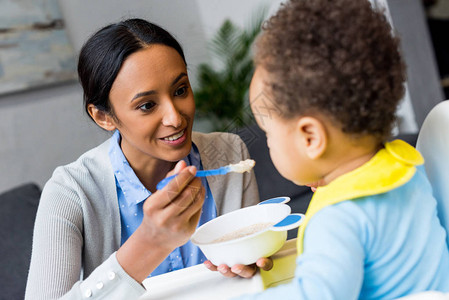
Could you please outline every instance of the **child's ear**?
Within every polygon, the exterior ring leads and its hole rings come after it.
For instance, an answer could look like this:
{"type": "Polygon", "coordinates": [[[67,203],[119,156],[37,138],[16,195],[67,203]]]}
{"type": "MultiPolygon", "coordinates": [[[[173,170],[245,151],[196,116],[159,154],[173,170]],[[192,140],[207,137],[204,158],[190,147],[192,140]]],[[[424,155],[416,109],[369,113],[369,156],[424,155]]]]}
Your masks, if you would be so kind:
{"type": "Polygon", "coordinates": [[[327,138],[326,129],[323,123],[319,120],[313,117],[301,117],[297,122],[297,131],[299,134],[300,141],[304,150],[304,153],[311,159],[316,159],[322,156],[326,149],[327,145],[327,138]]]}
{"type": "Polygon", "coordinates": [[[112,131],[112,130],[116,129],[115,123],[111,115],[101,110],[100,110],[92,104],[88,104],[88,112],[94,121],[102,128],[108,131],[112,131]]]}

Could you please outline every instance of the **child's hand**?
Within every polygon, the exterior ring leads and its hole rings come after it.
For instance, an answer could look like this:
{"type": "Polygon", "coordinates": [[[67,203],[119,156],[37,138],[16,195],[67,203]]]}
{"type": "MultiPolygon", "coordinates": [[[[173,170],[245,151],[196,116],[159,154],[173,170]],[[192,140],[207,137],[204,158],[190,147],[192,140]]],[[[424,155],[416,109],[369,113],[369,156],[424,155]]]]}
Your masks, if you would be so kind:
{"type": "Polygon", "coordinates": [[[228,277],[232,277],[239,276],[245,278],[249,278],[253,277],[256,273],[258,268],[268,271],[272,269],[273,265],[273,262],[271,258],[259,258],[255,264],[249,265],[245,265],[239,264],[235,265],[230,268],[229,266],[223,264],[218,266],[213,265],[209,260],[205,261],[204,264],[209,270],[214,271],[219,271],[223,276],[228,277]]]}

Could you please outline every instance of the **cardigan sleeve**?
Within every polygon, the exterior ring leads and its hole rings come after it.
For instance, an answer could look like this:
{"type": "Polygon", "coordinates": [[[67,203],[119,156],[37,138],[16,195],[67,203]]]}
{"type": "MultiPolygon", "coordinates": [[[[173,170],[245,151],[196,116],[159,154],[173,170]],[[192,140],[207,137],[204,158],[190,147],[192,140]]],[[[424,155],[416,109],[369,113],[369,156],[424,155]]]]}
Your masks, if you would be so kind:
{"type": "Polygon", "coordinates": [[[64,295],[61,299],[108,299],[137,299],[145,293],[145,288],[139,284],[123,270],[116,258],[116,253],[113,253],[104,263],[97,267],[91,275],[82,281],[78,281],[73,287],[70,292],[64,295]]]}
{"type": "Polygon", "coordinates": [[[115,252],[106,259],[89,274],[84,274],[86,278],[81,280],[83,272],[83,261],[91,261],[93,257],[87,257],[84,249],[86,245],[84,229],[86,205],[82,203],[83,192],[72,178],[65,173],[63,168],[58,168],[43,190],[36,218],[33,239],[32,254],[26,289],[25,299],[35,300],[44,299],[136,299],[145,292],[144,288],[124,271],[115,258],[115,252]]]}

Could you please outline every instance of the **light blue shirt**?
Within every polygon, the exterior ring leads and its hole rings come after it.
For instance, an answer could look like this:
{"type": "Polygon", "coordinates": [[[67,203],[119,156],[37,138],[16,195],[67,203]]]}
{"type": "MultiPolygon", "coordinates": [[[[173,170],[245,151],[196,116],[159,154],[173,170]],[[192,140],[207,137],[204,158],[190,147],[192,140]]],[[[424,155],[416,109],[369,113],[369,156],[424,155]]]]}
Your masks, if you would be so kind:
{"type": "Polygon", "coordinates": [[[403,296],[428,290],[449,292],[449,254],[446,242],[446,233],[437,216],[436,200],[432,196],[432,190],[421,165],[415,175],[408,183],[386,193],[364,197],[354,200],[341,202],[324,208],[315,214],[306,228],[304,239],[304,253],[297,258],[295,277],[291,283],[268,289],[264,293],[239,297],[240,300],[299,299],[395,299],[403,296]]]}
{"type": "MultiPolygon", "coordinates": [[[[121,242],[122,244],[131,236],[141,223],[143,218],[143,203],[152,193],[145,188],[138,178],[129,164],[122,151],[120,145],[121,137],[119,131],[116,131],[111,138],[109,156],[115,176],[116,184],[121,220],[121,242]]],[[[177,248],[152,272],[150,276],[158,275],[202,263],[206,260],[205,256],[197,246],[188,241],[185,245],[177,248]]],[[[202,208],[202,212],[198,227],[217,216],[217,209],[206,178],[200,178],[206,190],[205,201],[202,208]]],[[[190,154],[183,160],[189,165],[194,165],[198,170],[202,169],[201,159],[197,147],[192,142],[192,148],[190,154]]]]}

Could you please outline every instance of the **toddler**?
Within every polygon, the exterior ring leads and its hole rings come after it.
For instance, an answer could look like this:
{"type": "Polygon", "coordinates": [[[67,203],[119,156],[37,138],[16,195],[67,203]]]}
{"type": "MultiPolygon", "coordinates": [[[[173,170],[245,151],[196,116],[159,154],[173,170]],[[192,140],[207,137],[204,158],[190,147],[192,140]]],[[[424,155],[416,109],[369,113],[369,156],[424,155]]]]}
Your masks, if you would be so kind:
{"type": "Polygon", "coordinates": [[[446,234],[437,216],[436,202],[423,167],[423,159],[417,150],[400,139],[388,143],[395,121],[396,110],[404,92],[405,70],[399,50],[399,40],[392,35],[391,28],[383,13],[373,9],[367,0],[290,0],[281,6],[278,12],[267,21],[255,46],[255,71],[250,88],[250,104],[258,125],[265,131],[272,160],[281,175],[299,185],[312,185],[319,183],[307,211],[305,220],[298,233],[298,254],[293,282],[269,289],[259,294],[245,296],[240,299],[392,299],[427,290],[449,291],[449,257],[446,234]]]}

